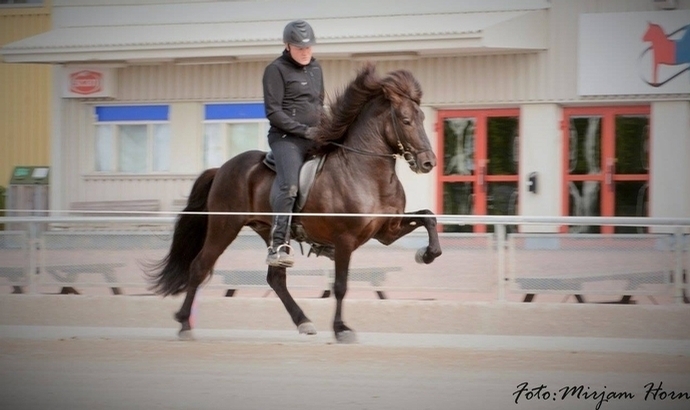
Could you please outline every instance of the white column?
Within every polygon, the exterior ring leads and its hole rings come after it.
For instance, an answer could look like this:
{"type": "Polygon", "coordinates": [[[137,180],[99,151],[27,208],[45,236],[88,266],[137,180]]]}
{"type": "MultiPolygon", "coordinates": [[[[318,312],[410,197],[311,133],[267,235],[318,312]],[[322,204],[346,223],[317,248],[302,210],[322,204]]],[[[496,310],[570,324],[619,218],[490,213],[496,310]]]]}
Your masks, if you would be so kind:
{"type": "Polygon", "coordinates": [[[52,89],[50,106],[51,114],[51,123],[49,139],[50,141],[50,168],[49,205],[49,209],[67,209],[66,204],[63,203],[64,199],[64,186],[63,177],[65,173],[63,169],[65,166],[62,146],[63,142],[62,133],[63,100],[62,95],[64,76],[63,67],[58,65],[54,65],[51,71],[52,79],[52,89]]]}
{"type": "MultiPolygon", "coordinates": [[[[560,124],[562,120],[562,108],[555,104],[530,104],[521,106],[520,115],[519,178],[519,216],[561,216],[562,200],[562,160],[563,136],[560,124]],[[536,172],[537,193],[529,192],[527,183],[529,175],[536,172]]],[[[558,232],[558,225],[520,225],[520,232],[558,232]]]]}
{"type": "Polygon", "coordinates": [[[652,102],[651,111],[650,164],[650,199],[650,217],[690,218],[690,102],[685,101],[652,102]]]}
{"type": "Polygon", "coordinates": [[[190,174],[197,174],[203,167],[203,104],[195,103],[170,103],[171,150],[171,173],[190,174]]]}

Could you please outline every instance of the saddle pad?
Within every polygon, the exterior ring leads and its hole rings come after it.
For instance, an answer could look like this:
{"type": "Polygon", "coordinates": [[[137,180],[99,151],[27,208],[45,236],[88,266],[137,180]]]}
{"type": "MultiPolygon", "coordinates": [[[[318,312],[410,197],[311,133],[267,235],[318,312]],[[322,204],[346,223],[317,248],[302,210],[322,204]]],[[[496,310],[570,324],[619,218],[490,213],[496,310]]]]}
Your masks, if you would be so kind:
{"type": "MultiPolygon", "coordinates": [[[[297,212],[301,211],[306,201],[310,189],[314,181],[316,175],[326,157],[321,156],[316,158],[311,159],[305,162],[301,168],[299,178],[298,196],[295,203],[295,207],[294,211],[297,212]]],[[[265,165],[275,172],[275,163],[272,152],[269,150],[263,161],[265,165]]]]}
{"type": "Polygon", "coordinates": [[[324,157],[322,156],[306,161],[301,168],[299,178],[299,189],[294,211],[297,212],[301,211],[305,203],[318,171],[323,163],[324,157]]]}

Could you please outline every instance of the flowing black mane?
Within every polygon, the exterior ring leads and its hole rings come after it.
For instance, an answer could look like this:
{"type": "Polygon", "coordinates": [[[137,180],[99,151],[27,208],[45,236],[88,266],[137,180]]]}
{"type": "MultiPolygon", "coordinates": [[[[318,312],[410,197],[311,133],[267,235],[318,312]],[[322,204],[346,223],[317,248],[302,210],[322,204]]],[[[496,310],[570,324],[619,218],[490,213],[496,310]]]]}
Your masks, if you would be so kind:
{"type": "Polygon", "coordinates": [[[399,70],[392,72],[382,79],[378,77],[373,64],[367,63],[359,70],[355,79],[342,91],[336,94],[330,105],[331,111],[330,116],[323,114],[319,128],[317,146],[313,153],[317,155],[329,152],[337,148],[327,142],[342,142],[346,137],[348,129],[354,122],[367,104],[378,99],[382,103],[388,100],[396,107],[403,99],[408,98],[419,104],[422,97],[421,86],[409,71],[399,70]]]}

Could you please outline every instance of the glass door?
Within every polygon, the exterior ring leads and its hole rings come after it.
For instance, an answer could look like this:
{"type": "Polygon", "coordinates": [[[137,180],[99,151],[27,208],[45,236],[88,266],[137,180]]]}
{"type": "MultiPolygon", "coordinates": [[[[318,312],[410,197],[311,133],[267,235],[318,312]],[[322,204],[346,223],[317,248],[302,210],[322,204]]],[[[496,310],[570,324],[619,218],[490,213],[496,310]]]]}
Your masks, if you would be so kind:
{"type": "MultiPolygon", "coordinates": [[[[442,208],[440,212],[444,214],[473,215],[517,215],[519,139],[519,109],[505,110],[471,110],[443,111],[439,113],[439,122],[443,128],[443,142],[441,146],[439,173],[439,197],[438,202],[442,208]]],[[[493,226],[443,224],[442,229],[447,232],[493,232],[493,226]]],[[[516,231],[516,226],[509,226],[508,231],[516,231]]]]}
{"type": "MultiPolygon", "coordinates": [[[[564,215],[575,216],[648,216],[649,112],[649,107],[641,107],[569,108],[564,110],[564,190],[563,195],[564,215]]],[[[643,232],[643,228],[602,226],[569,226],[562,230],[570,232],[593,233],[622,233],[643,232]]]]}

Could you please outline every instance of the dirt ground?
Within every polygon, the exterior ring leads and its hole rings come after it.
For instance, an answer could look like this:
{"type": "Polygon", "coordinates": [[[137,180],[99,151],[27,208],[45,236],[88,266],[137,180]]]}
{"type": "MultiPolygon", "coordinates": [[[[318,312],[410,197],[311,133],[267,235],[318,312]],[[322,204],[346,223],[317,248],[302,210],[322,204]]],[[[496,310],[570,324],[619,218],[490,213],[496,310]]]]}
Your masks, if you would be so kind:
{"type": "Polygon", "coordinates": [[[602,353],[581,351],[495,350],[375,344],[338,345],[323,338],[298,337],[241,339],[225,338],[200,338],[194,341],[178,341],[172,331],[170,337],[72,337],[68,338],[0,339],[0,399],[6,409],[380,409],[583,409],[690,409],[690,354],[602,353]],[[580,387],[580,394],[566,394],[564,389],[580,387]]]}

